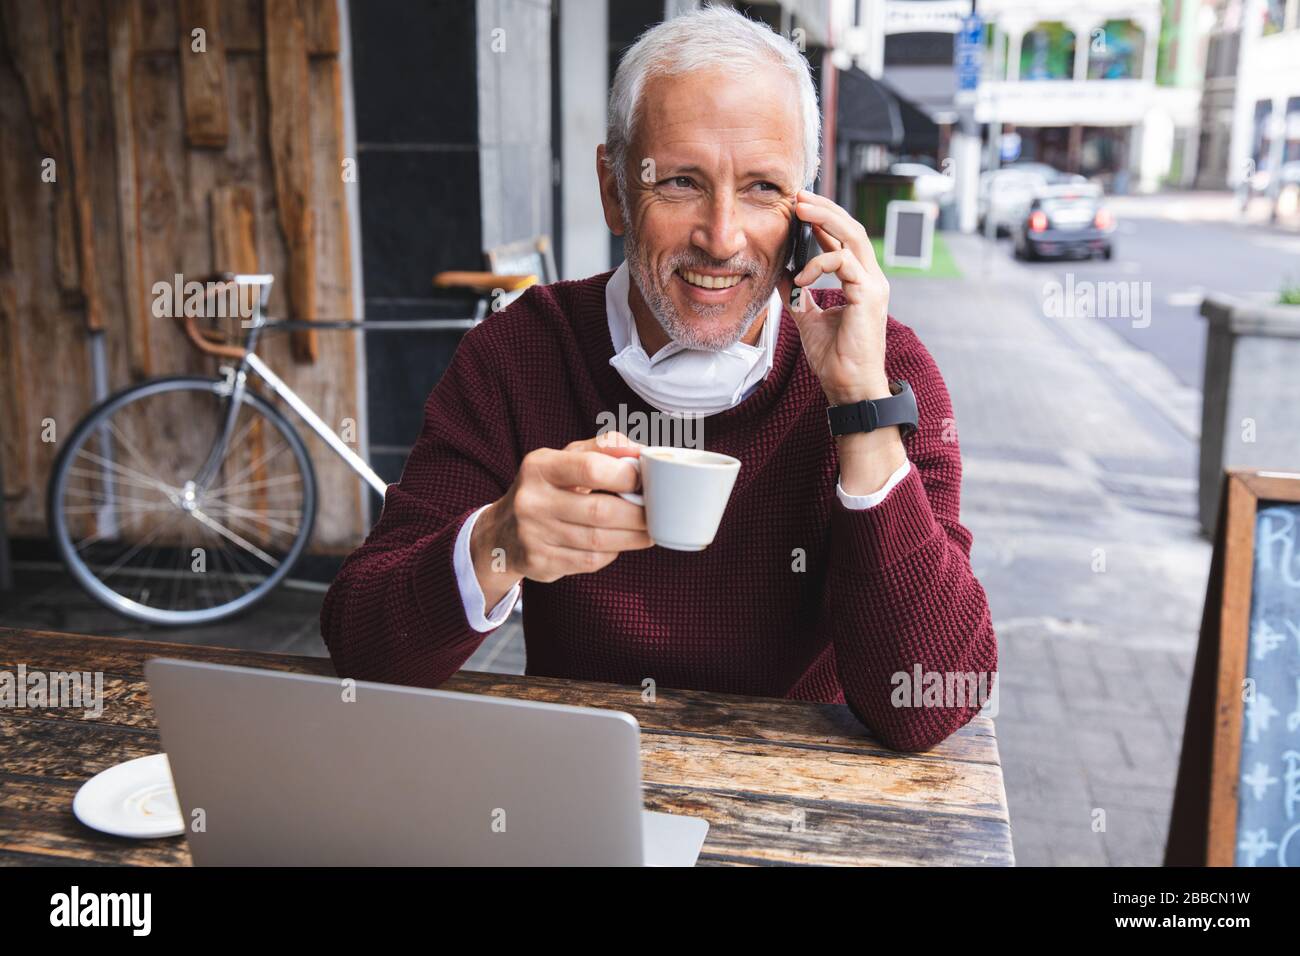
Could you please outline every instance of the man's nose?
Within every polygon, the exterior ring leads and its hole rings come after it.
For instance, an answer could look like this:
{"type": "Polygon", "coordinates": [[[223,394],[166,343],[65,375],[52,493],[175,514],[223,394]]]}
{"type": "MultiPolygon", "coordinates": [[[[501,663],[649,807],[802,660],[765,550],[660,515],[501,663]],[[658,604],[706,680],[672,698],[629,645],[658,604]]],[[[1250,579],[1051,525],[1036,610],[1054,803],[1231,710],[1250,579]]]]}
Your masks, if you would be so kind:
{"type": "Polygon", "coordinates": [[[733,198],[729,196],[719,196],[711,203],[705,220],[697,225],[692,238],[693,244],[705,252],[716,262],[726,262],[744,250],[747,243],[745,229],[733,198]]]}

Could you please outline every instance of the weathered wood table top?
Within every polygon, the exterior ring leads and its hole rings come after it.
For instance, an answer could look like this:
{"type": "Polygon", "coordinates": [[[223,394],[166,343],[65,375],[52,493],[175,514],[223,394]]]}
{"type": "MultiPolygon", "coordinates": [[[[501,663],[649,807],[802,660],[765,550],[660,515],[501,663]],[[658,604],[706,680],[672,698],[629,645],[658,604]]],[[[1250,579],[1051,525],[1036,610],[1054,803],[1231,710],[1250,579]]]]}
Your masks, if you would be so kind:
{"type": "MultiPolygon", "coordinates": [[[[443,686],[448,690],[616,709],[632,714],[640,724],[646,808],[701,816],[711,825],[700,859],[702,865],[789,864],[874,865],[1010,865],[1014,862],[1005,792],[992,720],[979,716],[934,750],[923,754],[893,753],[870,738],[845,706],[661,689],[653,703],[643,702],[640,687],[461,671],[443,686]]],[[[0,628],[0,673],[86,671],[103,673],[103,713],[97,718],[69,709],[0,707],[0,864],[97,863],[120,865],[189,865],[189,850],[182,837],[142,841],[112,837],[84,827],[71,813],[76,790],[93,775],[121,761],[160,752],[160,742],[143,669],[144,660],[158,656],[333,676],[330,660],[205,647],[0,628]]]]}

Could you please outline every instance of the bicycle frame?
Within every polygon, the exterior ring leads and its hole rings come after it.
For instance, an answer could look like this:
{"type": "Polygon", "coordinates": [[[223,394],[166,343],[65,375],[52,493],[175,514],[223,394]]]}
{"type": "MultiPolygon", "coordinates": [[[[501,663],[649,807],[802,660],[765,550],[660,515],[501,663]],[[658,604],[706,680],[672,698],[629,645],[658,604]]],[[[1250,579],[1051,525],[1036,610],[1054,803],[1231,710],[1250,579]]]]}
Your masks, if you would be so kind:
{"type": "Polygon", "coordinates": [[[227,279],[239,285],[259,286],[261,290],[252,303],[252,316],[242,324],[247,331],[241,348],[211,345],[187,318],[186,330],[195,345],[207,353],[238,360],[238,364],[221,366],[230,400],[218,439],[204,464],[193,480],[194,487],[201,491],[212,481],[225,457],[241,404],[249,370],[256,375],[299,416],[306,425],[361,478],[383,497],[388,485],[313,409],[256,354],[257,341],[263,331],[325,330],[400,331],[436,330],[463,330],[478,325],[487,310],[481,298],[474,319],[423,319],[392,321],[327,320],[321,321],[273,320],[265,318],[262,313],[273,279],[271,275],[236,275],[227,279]]]}

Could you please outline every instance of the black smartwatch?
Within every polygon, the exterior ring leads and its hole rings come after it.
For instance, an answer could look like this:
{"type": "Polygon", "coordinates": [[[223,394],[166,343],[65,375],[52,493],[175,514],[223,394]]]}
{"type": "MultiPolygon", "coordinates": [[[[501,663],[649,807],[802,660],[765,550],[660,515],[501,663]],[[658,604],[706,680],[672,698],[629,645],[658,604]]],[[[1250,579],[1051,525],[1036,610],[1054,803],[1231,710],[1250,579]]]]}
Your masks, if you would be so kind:
{"type": "Polygon", "coordinates": [[[860,432],[870,432],[882,427],[900,426],[901,434],[905,437],[916,429],[918,421],[918,412],[915,397],[907,381],[890,382],[892,395],[887,398],[860,401],[854,404],[828,407],[827,416],[831,434],[837,436],[860,432]]]}

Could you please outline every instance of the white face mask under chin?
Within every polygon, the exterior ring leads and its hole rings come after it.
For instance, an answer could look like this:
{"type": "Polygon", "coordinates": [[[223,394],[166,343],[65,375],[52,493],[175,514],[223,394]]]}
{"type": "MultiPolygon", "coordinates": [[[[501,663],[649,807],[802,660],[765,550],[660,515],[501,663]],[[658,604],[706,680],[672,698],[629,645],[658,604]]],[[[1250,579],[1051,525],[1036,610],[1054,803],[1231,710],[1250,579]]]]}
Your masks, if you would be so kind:
{"type": "Polygon", "coordinates": [[[689,415],[712,415],[740,404],[748,389],[762,381],[772,366],[782,306],[779,291],[774,290],[758,346],[738,342],[721,351],[686,348],[672,341],[650,358],[641,345],[628,299],[630,280],[628,265],[624,261],[611,277],[606,288],[607,315],[615,353],[610,362],[631,389],[649,404],[666,413],[689,415]]]}

